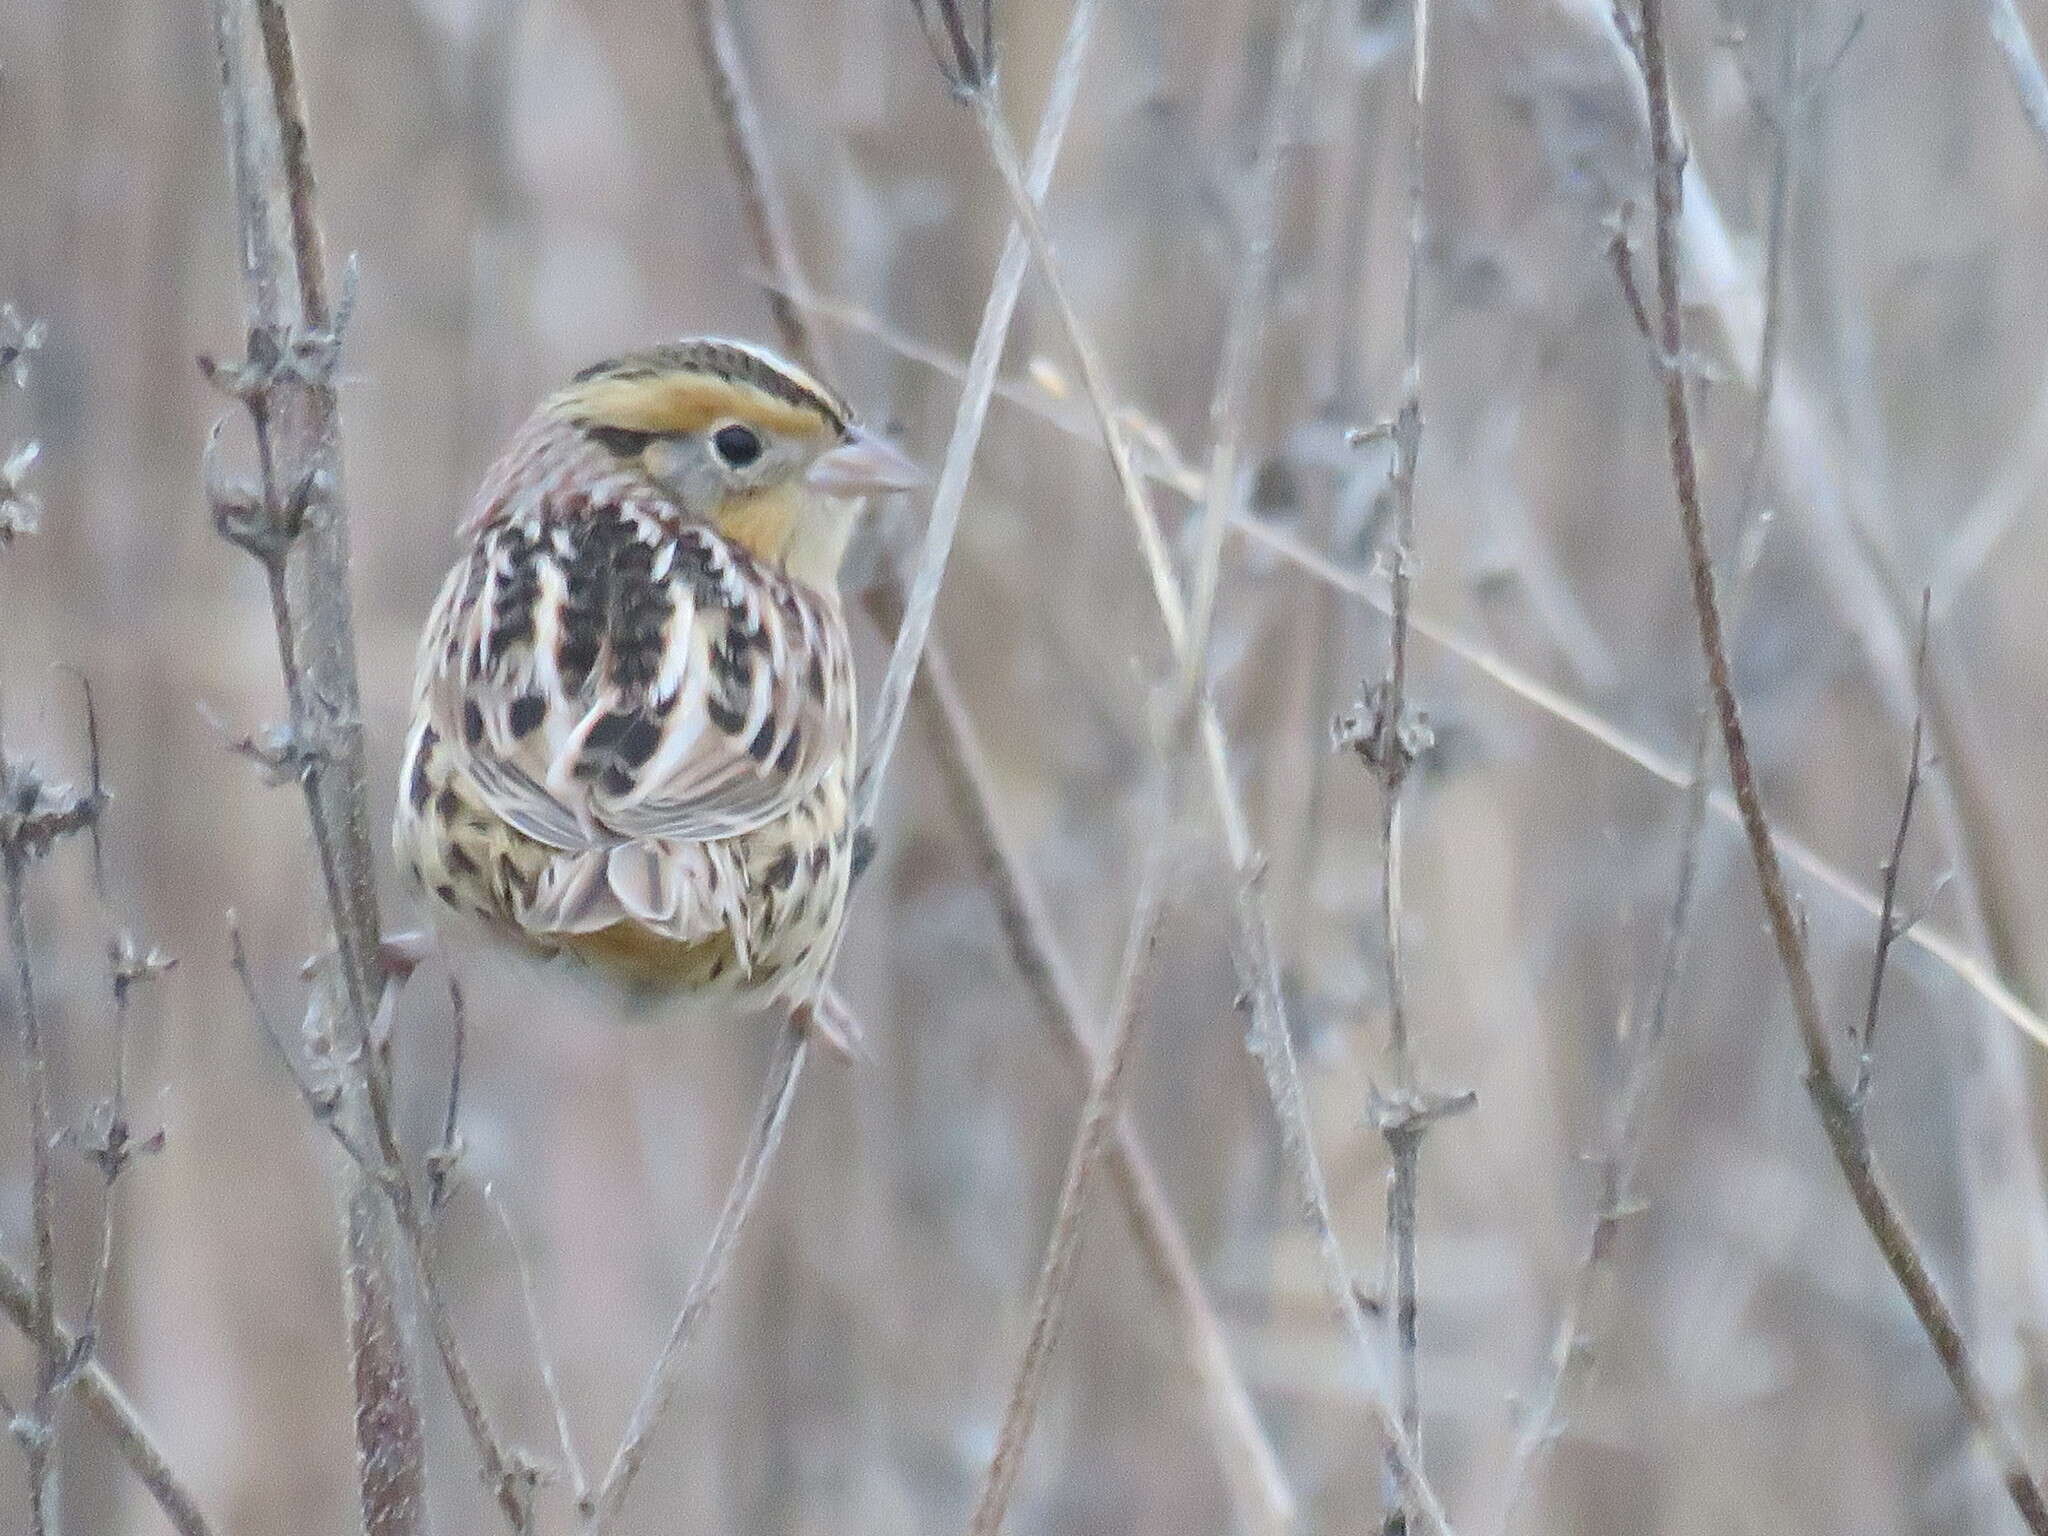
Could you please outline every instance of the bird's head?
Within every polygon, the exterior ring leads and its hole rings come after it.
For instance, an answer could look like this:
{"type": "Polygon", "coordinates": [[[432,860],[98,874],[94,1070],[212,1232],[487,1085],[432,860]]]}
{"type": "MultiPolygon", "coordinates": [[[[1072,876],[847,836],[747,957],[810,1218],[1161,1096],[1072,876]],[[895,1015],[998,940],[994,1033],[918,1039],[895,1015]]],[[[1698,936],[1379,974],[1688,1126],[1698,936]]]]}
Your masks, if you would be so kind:
{"type": "Polygon", "coordinates": [[[819,589],[831,590],[862,497],[915,487],[924,477],[898,449],[854,424],[844,402],[804,371],[759,347],[720,339],[693,338],[625,355],[585,368],[546,407],[608,454],[637,469],[672,498],[686,515],[709,522],[726,536],[819,589]]]}

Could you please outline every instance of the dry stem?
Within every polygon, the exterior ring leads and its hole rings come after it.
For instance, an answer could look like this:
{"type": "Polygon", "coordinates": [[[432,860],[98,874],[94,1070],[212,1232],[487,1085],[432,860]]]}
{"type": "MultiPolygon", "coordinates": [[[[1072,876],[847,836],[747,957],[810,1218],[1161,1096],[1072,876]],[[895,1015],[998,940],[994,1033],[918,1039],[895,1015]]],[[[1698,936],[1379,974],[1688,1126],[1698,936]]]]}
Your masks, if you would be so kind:
{"type": "Polygon", "coordinates": [[[1922,1250],[1875,1163],[1862,1116],[1862,1106],[1835,1074],[1801,923],[1786,882],[1759,795],[1731,675],[1701,505],[1682,352],[1682,315],[1678,283],[1677,236],[1683,158],[1673,135],[1662,0],[1642,0],[1642,62],[1651,127],[1659,326],[1657,364],[1663,390],[1672,467],[1700,637],[1734,791],[1773,936],[1792,994],[1795,1016],[1807,1059],[1805,1081],[1832,1150],[1859,1209],[1941,1361],[1972,1430],[1989,1453],[2018,1511],[2036,1536],[2048,1536],[2048,1509],[2014,1434],[1983,1385],[1965,1339],[1927,1266],[1922,1250]]]}
{"type": "MultiPolygon", "coordinates": [[[[856,813],[858,825],[871,828],[889,762],[899,736],[912,684],[926,643],[991,397],[1028,263],[1027,239],[1019,223],[1011,223],[977,330],[924,537],[908,588],[908,597],[877,702],[873,744],[860,776],[856,813]]],[[[1046,195],[1077,93],[1096,11],[1096,0],[1078,0],[1065,37],[1025,178],[1028,198],[1036,205],[1046,195]]]]}
{"type": "Polygon", "coordinates": [[[1247,424],[1253,378],[1267,326],[1275,263],[1280,169],[1290,127],[1303,106],[1302,96],[1319,40],[1327,33],[1329,0],[1295,0],[1271,84],[1261,142],[1246,192],[1242,253],[1229,304],[1220,361],[1208,410],[1212,444],[1193,584],[1191,640],[1184,653],[1187,679],[1204,665],[1219,578],[1224,531],[1239,506],[1241,438],[1247,424]]]}
{"type": "Polygon", "coordinates": [[[653,1434],[670,1403],[679,1381],[685,1353],[724,1279],[745,1224],[754,1207],[778,1150],[807,1050],[807,1035],[802,1025],[794,1020],[782,1027],[754,1125],[705,1254],[602,1483],[581,1508],[586,1536],[599,1536],[613,1521],[642,1463],[653,1434]]]}
{"type": "MultiPolygon", "coordinates": [[[[1452,624],[1419,607],[1411,613],[1410,629],[1521,703],[1674,789],[1687,791],[1692,781],[1686,760],[1666,753],[1567,693],[1508,660],[1489,642],[1461,634],[1452,624]]],[[[1945,930],[1924,923],[1914,925],[1902,941],[1915,947],[2037,1045],[2048,1049],[2048,1021],[2016,994],[1991,967],[1945,930]]],[[[1273,522],[1240,512],[1230,522],[1231,532],[1263,548],[1322,585],[1390,614],[1385,578],[1349,568],[1273,522]]],[[[880,341],[905,357],[957,379],[964,377],[964,364],[935,348],[893,330],[870,313],[792,285],[808,310],[880,341]]],[[[1794,868],[1864,915],[1875,918],[1880,904],[1877,893],[1794,836],[1778,833],[1780,854],[1794,868]]],[[[1059,431],[1080,439],[1098,436],[1092,414],[1085,426],[1026,383],[999,380],[995,394],[1059,431]]],[[[1180,466],[1146,463],[1139,471],[1144,481],[1180,494],[1201,495],[1200,477],[1180,466]]],[[[1740,831],[1740,813],[1725,791],[1713,791],[1707,803],[1714,816],[1740,831]]]]}
{"type": "MultiPolygon", "coordinates": [[[[1240,934],[1236,958],[1253,1013],[1252,1049],[1261,1061],[1281,1124],[1283,1145],[1315,1233],[1326,1290],[1350,1333],[1372,1387],[1373,1405],[1406,1489],[1430,1530],[1441,1535],[1450,1529],[1440,1501],[1424,1479],[1417,1454],[1394,1410],[1384,1368],[1372,1341],[1329,1212],[1327,1190],[1314,1149],[1303,1090],[1286,1023],[1277,959],[1259,880],[1261,864],[1230,768],[1226,742],[1216,711],[1204,690],[1192,710],[1203,759],[1236,884],[1240,934]]],[[[1160,616],[1181,675],[1205,683],[1200,668],[1189,663],[1187,611],[1152,510],[1146,500],[1098,353],[1072,305],[1048,238],[1027,189],[1006,124],[987,93],[973,93],[969,101],[1078,362],[1086,392],[1143,554],[1160,616]]]]}
{"type": "Polygon", "coordinates": [[[1032,1321],[999,1434],[969,1525],[970,1536],[996,1536],[1002,1524],[1033,1425],[1044,1378],[1071,1289],[1093,1173],[1121,1113],[1122,1086],[1135,1050],[1139,1024],[1148,1008],[1156,943],[1162,917],[1160,848],[1169,832],[1163,824],[1152,831],[1129,928],[1111,1016],[1108,1047],[1095,1073],[1074,1138],[1032,1302],[1032,1321]]]}
{"type": "MultiPolygon", "coordinates": [[[[1189,1366],[1197,1379],[1241,1522],[1249,1532],[1281,1533],[1293,1528],[1296,1504],[1205,1291],[1192,1252],[1148,1152],[1126,1113],[1114,1121],[1106,1151],[1109,1171],[1134,1236],[1181,1332],[1189,1366]]],[[[1084,1090],[1101,1077],[1102,1047],[1081,1027],[1086,1008],[1037,883],[995,816],[992,775],[945,655],[934,647],[920,672],[918,697],[926,701],[939,761],[960,817],[980,855],[1012,956],[1066,1060],[1084,1090]]]]}
{"type": "MultiPolygon", "coordinates": [[[[1083,1006],[1043,903],[1020,857],[999,829],[990,775],[943,649],[927,628],[907,625],[900,605],[884,583],[870,590],[866,605],[880,628],[897,636],[882,691],[881,722],[857,799],[863,826],[871,820],[903,711],[891,692],[913,682],[963,821],[979,850],[997,901],[1011,952],[1066,1058],[1086,1085],[1099,1075],[1098,1049],[1082,1028],[1083,1006]]],[[[1110,1170],[1135,1235],[1178,1322],[1242,1522],[1250,1531],[1278,1533],[1292,1527],[1296,1507],[1200,1281],[1192,1253],[1141,1142],[1124,1116],[1113,1123],[1108,1153],[1110,1170]]],[[[784,346],[796,357],[830,373],[796,300],[804,291],[789,227],[723,0],[697,0],[699,60],[711,78],[751,239],[772,281],[773,311],[784,346]]],[[[931,526],[956,521],[1028,256],[1021,229],[1012,223],[977,333],[976,360],[961,372],[963,387],[934,502],[931,526]]],[[[1071,19],[1033,151],[1029,178],[1034,198],[1043,198],[1071,110],[1093,21],[1094,0],[1082,0],[1071,19]]],[[[936,595],[951,537],[950,527],[937,539],[928,532],[915,581],[936,595]]]]}
{"type": "MultiPolygon", "coordinates": [[[[1379,781],[1381,792],[1382,949],[1385,967],[1391,1095],[1376,1097],[1375,1118],[1391,1156],[1385,1220],[1396,1365],[1397,1412],[1409,1455],[1422,1455],[1418,1324],[1417,1209],[1421,1142],[1437,1118],[1469,1108],[1477,1101],[1471,1093],[1448,1096],[1425,1093],[1419,1085],[1409,1022],[1403,931],[1403,792],[1417,752],[1427,745],[1427,728],[1408,709],[1408,679],[1416,482],[1423,427],[1420,298],[1424,203],[1424,154],[1428,77],[1429,0],[1413,0],[1407,171],[1407,262],[1403,306],[1403,395],[1393,424],[1395,525],[1390,576],[1390,633],[1387,671],[1358,723],[1351,743],[1379,781]]],[[[1413,1512],[1411,1490],[1404,1485],[1400,1455],[1390,1445],[1386,1470],[1387,1502],[1384,1536],[1407,1536],[1413,1512]]]]}
{"type": "MultiPolygon", "coordinates": [[[[27,1459],[30,1493],[30,1528],[35,1536],[47,1536],[53,1522],[55,1491],[51,1479],[55,1396],[64,1357],[56,1317],[51,1178],[52,1131],[48,1061],[44,1045],[31,955],[24,886],[28,852],[12,837],[0,849],[0,866],[10,944],[13,949],[24,1084],[28,1096],[31,1161],[30,1213],[33,1248],[33,1288],[29,1335],[36,1348],[36,1386],[27,1412],[16,1415],[13,1431],[27,1459]]],[[[13,788],[12,774],[0,763],[10,794],[13,788]]]]}
{"type": "MultiPolygon", "coordinates": [[[[191,1493],[177,1476],[124,1392],[102,1365],[87,1355],[70,1379],[69,1388],[98,1422],[179,1536],[212,1536],[211,1529],[191,1493]]],[[[34,1337],[37,1302],[32,1282],[5,1260],[0,1260],[0,1306],[19,1329],[34,1337]]],[[[80,1357],[80,1339],[58,1324],[57,1340],[66,1358],[80,1357]]]]}
{"type": "MultiPolygon", "coordinates": [[[[1588,1319],[1611,1280],[1614,1244],[1622,1221],[1636,1208],[1632,1185],[1646,1106],[1662,1061],[1672,1002],[1689,950],[1700,850],[1708,802],[1708,765],[1715,733],[1711,697],[1702,706],[1692,745],[1677,877],[1667,915],[1651,1006],[1630,1024],[1622,1081],[1599,1161],[1599,1202],[1556,1330],[1546,1371],[1512,1455],[1498,1530],[1504,1536],[1513,1528],[1540,1462],[1564,1433],[1569,1393],[1591,1370],[1594,1352],[1588,1319]]],[[[1736,525],[1744,530],[1736,554],[1729,606],[1731,622],[1740,619],[1770,523],[1759,507],[1783,327],[1783,274],[1792,182],[1792,142],[1804,95],[1795,89],[1801,23],[1789,14],[1780,19],[1776,78],[1771,98],[1752,101],[1773,145],[1763,264],[1765,309],[1750,420],[1749,444],[1738,495],[1736,525]]],[[[1624,213],[1610,249],[1617,279],[1638,329],[1647,341],[1653,331],[1634,277],[1624,213]]]]}
{"type": "Polygon", "coordinates": [[[0,893],[13,960],[17,1019],[21,1037],[21,1069],[29,1108],[32,1308],[27,1330],[36,1355],[36,1386],[26,1410],[10,1411],[11,1432],[24,1451],[29,1479],[31,1532],[43,1536],[55,1526],[56,1491],[53,1482],[56,1398],[74,1361],[60,1339],[57,1309],[51,1160],[55,1145],[48,1056],[42,1026],[28,919],[26,882],[28,869],[62,839],[95,830],[105,802],[98,770],[97,733],[94,729],[93,787],[83,794],[48,784],[32,764],[8,758],[0,738],[0,893]]]}
{"type": "Polygon", "coordinates": [[[269,584],[291,721],[269,758],[302,785],[335,935],[336,959],[316,980],[315,1016],[338,1025],[343,1082],[323,1120],[346,1151],[344,1236],[360,1492],[366,1529],[380,1536],[407,1536],[421,1527],[424,1487],[423,1428],[387,1230],[395,1222],[416,1274],[437,1348],[499,1506],[515,1532],[530,1523],[532,1476],[497,1439],[458,1344],[391,1116],[388,1045],[376,1028],[380,1003],[389,1002],[382,965],[348,577],[347,525],[340,483],[339,409],[333,380],[345,310],[329,306],[306,124],[287,18],[278,0],[214,0],[215,27],[249,317],[248,360],[207,368],[214,381],[247,406],[255,431],[261,478],[253,488],[231,484],[209,452],[208,479],[218,527],[263,564],[269,584]],[[251,20],[262,45],[260,75],[251,72],[251,20]]]}
{"type": "Polygon", "coordinates": [[[2048,77],[2032,44],[2014,0],[1983,0],[1990,35],[2010,76],[2023,113],[2044,149],[2048,151],[2048,77]]]}

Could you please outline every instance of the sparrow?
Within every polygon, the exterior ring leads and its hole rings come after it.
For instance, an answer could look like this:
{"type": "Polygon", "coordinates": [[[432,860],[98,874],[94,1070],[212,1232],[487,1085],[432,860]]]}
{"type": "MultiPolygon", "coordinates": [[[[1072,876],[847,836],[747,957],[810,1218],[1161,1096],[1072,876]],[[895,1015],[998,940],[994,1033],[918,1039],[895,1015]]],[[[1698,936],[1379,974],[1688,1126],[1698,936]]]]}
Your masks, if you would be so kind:
{"type": "Polygon", "coordinates": [[[529,953],[566,956],[653,996],[816,1014],[843,928],[855,858],[851,798],[858,738],[855,680],[837,578],[863,498],[920,484],[920,472],[896,447],[856,425],[844,401],[803,370],[758,345],[695,337],[633,352],[586,367],[540,405],[485,475],[420,643],[392,838],[398,862],[442,916],[457,916],[529,953]]]}

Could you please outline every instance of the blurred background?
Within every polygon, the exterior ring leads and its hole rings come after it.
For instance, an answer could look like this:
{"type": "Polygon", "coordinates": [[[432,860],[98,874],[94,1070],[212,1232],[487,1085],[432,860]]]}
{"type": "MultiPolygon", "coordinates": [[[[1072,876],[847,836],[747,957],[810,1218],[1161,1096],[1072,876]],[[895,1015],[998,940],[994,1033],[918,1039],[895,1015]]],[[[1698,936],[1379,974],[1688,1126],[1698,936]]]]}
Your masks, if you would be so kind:
{"type": "MultiPolygon", "coordinates": [[[[1428,1470],[1462,1531],[1990,1533],[2020,1529],[1828,1158],[1745,852],[1717,810],[1641,1120],[1637,1204],[1607,1248],[1581,1330],[1591,1367],[1547,1417],[1547,1365],[1602,1204],[1602,1148],[1658,983],[1702,688],[1651,358],[1609,254],[1626,231],[1648,286],[1641,86],[1601,0],[1441,0],[1432,19],[1413,684],[1436,732],[1409,792],[1410,1010],[1428,1082],[1477,1091],[1422,1155],[1420,1357],[1428,1470]]],[[[1688,192],[1687,318],[1714,538],[1733,551],[1751,458],[1767,525],[1733,638],[1767,803],[1812,856],[1792,873],[1845,1043],[1864,1012],[1875,920],[1843,890],[1874,891],[1897,821],[1913,713],[1918,593],[1930,588],[1932,768],[1901,876],[1901,905],[1950,956],[1902,945],[1886,985],[1872,1135],[2007,1409],[2048,1463],[2048,1210],[2037,1149],[2043,1054],[1987,996],[2047,997],[2048,166],[1976,0],[1673,7],[1675,92],[1695,173],[1688,192]],[[1778,145],[1789,171],[1777,381],[1758,434],[1762,275],[1778,145]]],[[[198,354],[243,343],[209,9],[197,0],[18,0],[0,9],[0,295],[24,385],[0,379],[0,455],[33,439],[41,530],[0,549],[0,680],[8,751],[74,780],[86,772],[80,690],[91,679],[105,736],[107,897],[67,846],[33,873],[34,956],[61,1125],[108,1091],[107,937],[120,928],[164,948],[178,968],[136,995],[132,1116],[163,1150],[121,1179],[100,1351],[222,1533],[340,1533],[358,1527],[330,1149],[262,1043],[228,967],[224,914],[238,911],[271,1011],[294,1020],[299,963],[324,942],[302,807],[224,743],[283,713],[259,571],[214,534],[198,454],[226,410],[198,354]]],[[[301,0],[292,6],[329,251],[359,264],[343,367],[354,595],[381,850],[416,639],[472,488],[504,436],[566,374],[618,348],[687,331],[774,340],[685,9],[666,0],[301,0]]],[[[635,1532],[905,1532],[962,1529],[1028,1326],[1030,1294],[1081,1097],[1014,968],[973,847],[913,716],[842,961],[873,1059],[805,1074],[783,1156],[620,1529],[635,1532]]],[[[1363,1294],[1381,1291],[1386,1152],[1368,1117],[1388,1081],[1376,789],[1330,724],[1384,668],[1385,445],[1344,439],[1399,404],[1409,7],[1328,0],[1282,162],[1271,324],[1241,428],[1248,450],[1245,525],[1226,544],[1214,666],[1234,766],[1262,850],[1292,1015],[1339,1225],[1363,1294]]],[[[438,1242],[460,1329],[507,1433],[560,1463],[520,1291],[522,1263],[582,1459],[601,1468],[698,1260],[753,1111],[773,1027],[630,1026],[617,1002],[528,964],[466,947],[468,1151],[438,1242]]],[[[1042,286],[1028,280],[937,624],[990,750],[1001,823],[1024,849],[1097,1013],[1106,1008],[1148,817],[1141,721],[1167,653],[1077,371],[1042,286]]],[[[903,0],[741,0],[741,38],[838,384],[935,466],[1007,220],[1007,201],[903,0]]],[[[1295,10],[1277,0],[1103,6],[1047,219],[1083,318],[1159,466],[1208,462],[1210,396],[1280,40],[1295,10]]],[[[1367,1385],[1332,1321],[1256,1064],[1246,1053],[1230,954],[1232,878],[1210,821],[1193,825],[1132,1082],[1132,1106],[1298,1513],[1297,1530],[1380,1528],[1380,1450],[1367,1385]]],[[[1018,1532],[1175,1534],[1239,1529],[1209,1421],[1168,1313],[1106,1185],[1009,1525],[1018,1532]]],[[[68,1531],[169,1528],[96,1428],[74,1407],[59,1436],[68,1531]]],[[[430,1146],[446,1089],[449,1025],[442,961],[418,975],[399,1012],[405,1132],[430,1146]]],[[[26,1265],[28,1153],[12,989],[0,989],[0,1251],[26,1265]]],[[[428,1353],[434,1525],[500,1530],[428,1353]]],[[[1067,8],[1002,5],[1003,99],[1028,143],[1067,8]]],[[[75,1318],[98,1245],[98,1173],[59,1148],[59,1267],[75,1318]]],[[[27,1529],[22,1459],[0,1446],[0,1530],[27,1529]]],[[[869,574],[922,525],[900,508],[855,564],[869,574]]],[[[1154,505],[1192,564],[1193,503],[1156,487],[1154,505]]],[[[21,1339],[0,1339],[0,1381],[18,1403],[34,1377],[21,1339]]],[[[541,1493],[541,1530],[573,1526],[559,1484],[541,1493]]],[[[857,620],[867,689],[887,646],[857,620]]]]}

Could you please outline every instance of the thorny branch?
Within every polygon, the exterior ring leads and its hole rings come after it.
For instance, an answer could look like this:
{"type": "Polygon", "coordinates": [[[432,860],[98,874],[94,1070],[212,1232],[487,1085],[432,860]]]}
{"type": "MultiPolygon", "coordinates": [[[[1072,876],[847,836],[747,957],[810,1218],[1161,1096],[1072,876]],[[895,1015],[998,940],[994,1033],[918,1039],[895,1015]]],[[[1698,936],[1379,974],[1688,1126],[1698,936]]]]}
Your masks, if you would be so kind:
{"type": "Polygon", "coordinates": [[[2011,1427],[1986,1389],[1958,1324],[1873,1157],[1860,1105],[1833,1066],[1806,941],[1760,798],[1731,673],[1701,503],[1687,387],[1681,364],[1683,333],[1676,251],[1683,160],[1674,140],[1662,0],[1641,0],[1641,57],[1650,118],[1659,329],[1656,364],[1662,385],[1672,468],[1700,638],[1734,791],[1776,947],[1792,993],[1795,1017],[1807,1059],[1805,1081],[1833,1153],[1867,1225],[1948,1374],[1966,1419],[1992,1460],[2016,1508],[2036,1536],[2048,1536],[2048,1508],[2011,1427]]]}

